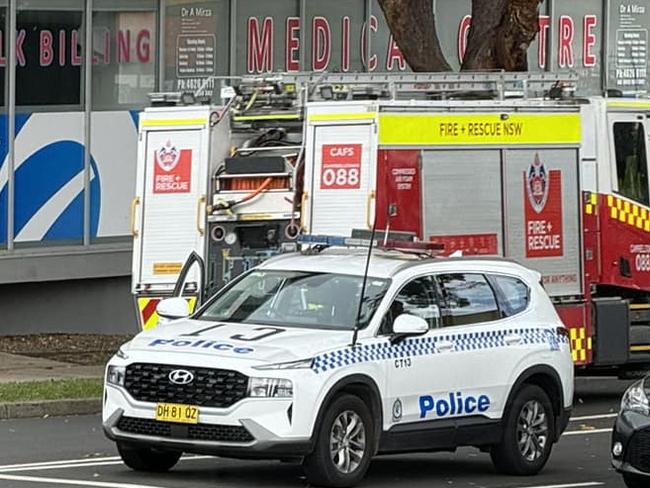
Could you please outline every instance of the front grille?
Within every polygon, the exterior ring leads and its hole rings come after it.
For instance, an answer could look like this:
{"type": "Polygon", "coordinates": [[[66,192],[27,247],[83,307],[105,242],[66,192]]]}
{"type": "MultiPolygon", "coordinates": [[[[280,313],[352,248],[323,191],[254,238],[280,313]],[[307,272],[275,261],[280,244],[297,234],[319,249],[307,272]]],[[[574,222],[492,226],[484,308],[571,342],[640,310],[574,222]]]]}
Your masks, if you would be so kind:
{"type": "Polygon", "coordinates": [[[643,429],[633,434],[627,449],[627,461],[635,468],[644,472],[650,472],[650,429],[643,429]]]}
{"type": "Polygon", "coordinates": [[[117,424],[117,428],[123,432],[149,436],[165,437],[175,439],[210,441],[237,443],[247,443],[253,441],[254,439],[247,429],[241,426],[198,424],[191,425],[185,424],[161,422],[155,420],[122,416],[117,424]]]}
{"type": "Polygon", "coordinates": [[[125,388],[136,400],[155,403],[160,402],[186,404],[207,407],[227,408],[247,396],[248,377],[238,372],[230,370],[188,367],[171,365],[136,363],[128,366],[126,370],[125,383],[125,388]],[[194,376],[194,380],[186,385],[178,385],[171,382],[168,374],[177,369],[189,370],[194,376]]]}

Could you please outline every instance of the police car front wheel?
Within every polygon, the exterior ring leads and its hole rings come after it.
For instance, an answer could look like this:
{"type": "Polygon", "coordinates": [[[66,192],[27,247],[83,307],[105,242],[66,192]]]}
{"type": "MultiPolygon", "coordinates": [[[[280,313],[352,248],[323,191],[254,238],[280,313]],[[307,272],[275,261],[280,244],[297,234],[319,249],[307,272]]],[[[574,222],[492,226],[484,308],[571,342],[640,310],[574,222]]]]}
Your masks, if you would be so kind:
{"type": "Polygon", "coordinates": [[[137,447],[117,442],[117,448],[120,456],[125,464],[130,468],[136,471],[155,472],[165,472],[172,468],[178,461],[183,453],[175,451],[166,451],[143,447],[137,447]]]}
{"type": "Polygon", "coordinates": [[[353,395],[346,394],[338,397],[328,406],[321,423],[317,428],[317,437],[313,453],[305,458],[304,465],[305,472],[310,483],[317,486],[338,487],[350,487],[361,481],[367,470],[371,459],[374,442],[374,428],[371,414],[365,403],[359,398],[353,395]]]}
{"type": "Polygon", "coordinates": [[[553,410],[548,396],[543,389],[535,385],[525,385],[517,394],[504,420],[504,429],[501,442],[491,450],[492,461],[499,472],[516,475],[532,475],[538,473],[544,466],[549,458],[552,446],[554,418],[553,410]]]}

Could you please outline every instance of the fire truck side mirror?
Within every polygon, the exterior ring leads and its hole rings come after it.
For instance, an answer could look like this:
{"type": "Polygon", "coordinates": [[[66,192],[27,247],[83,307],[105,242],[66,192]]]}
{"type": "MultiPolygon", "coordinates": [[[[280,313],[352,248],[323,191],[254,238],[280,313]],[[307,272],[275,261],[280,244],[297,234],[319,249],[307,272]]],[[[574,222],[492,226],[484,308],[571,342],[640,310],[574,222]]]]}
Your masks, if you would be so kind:
{"type": "Polygon", "coordinates": [[[190,313],[189,305],[186,299],[181,297],[174,297],[161,300],[157,306],[156,310],[159,316],[164,319],[171,320],[188,317],[190,313]]]}

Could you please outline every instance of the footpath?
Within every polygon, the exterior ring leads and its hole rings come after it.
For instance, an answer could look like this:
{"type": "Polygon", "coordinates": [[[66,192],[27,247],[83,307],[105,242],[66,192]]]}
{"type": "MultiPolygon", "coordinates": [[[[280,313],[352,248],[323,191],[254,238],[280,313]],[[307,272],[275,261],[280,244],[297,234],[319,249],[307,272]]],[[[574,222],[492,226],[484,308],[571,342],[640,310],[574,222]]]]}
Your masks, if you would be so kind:
{"type": "Polygon", "coordinates": [[[104,374],[104,367],[100,365],[88,366],[0,352],[0,420],[15,418],[56,416],[65,415],[94,414],[101,412],[101,395],[97,386],[104,374]],[[92,383],[95,387],[90,398],[67,398],[39,400],[8,401],[10,396],[9,392],[22,387],[27,390],[46,387],[62,382],[68,382],[72,387],[77,379],[82,383],[92,383]]]}

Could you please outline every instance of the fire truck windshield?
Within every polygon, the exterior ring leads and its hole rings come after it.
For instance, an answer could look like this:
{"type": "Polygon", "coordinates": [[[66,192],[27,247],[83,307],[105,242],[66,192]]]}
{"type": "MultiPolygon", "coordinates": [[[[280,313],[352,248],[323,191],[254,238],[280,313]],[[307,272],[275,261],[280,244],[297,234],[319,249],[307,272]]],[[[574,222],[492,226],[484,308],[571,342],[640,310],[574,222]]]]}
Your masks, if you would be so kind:
{"type": "MultiPolygon", "coordinates": [[[[353,330],[357,317],[359,301],[363,280],[362,276],[296,271],[260,271],[250,273],[219,296],[203,310],[197,318],[201,320],[311,328],[341,330],[353,330]]],[[[364,301],[358,328],[363,328],[367,326],[381,301],[391,280],[368,277],[364,296],[364,301]]]]}

